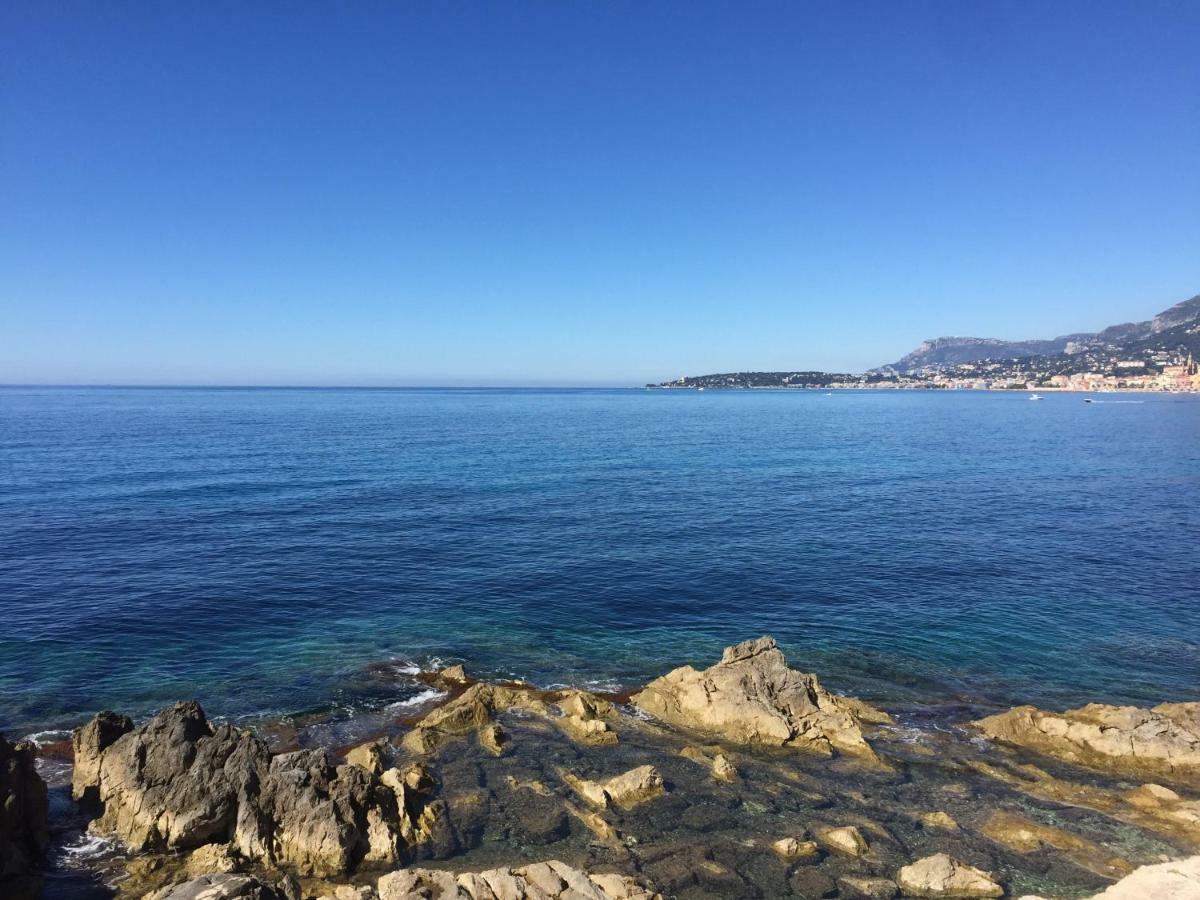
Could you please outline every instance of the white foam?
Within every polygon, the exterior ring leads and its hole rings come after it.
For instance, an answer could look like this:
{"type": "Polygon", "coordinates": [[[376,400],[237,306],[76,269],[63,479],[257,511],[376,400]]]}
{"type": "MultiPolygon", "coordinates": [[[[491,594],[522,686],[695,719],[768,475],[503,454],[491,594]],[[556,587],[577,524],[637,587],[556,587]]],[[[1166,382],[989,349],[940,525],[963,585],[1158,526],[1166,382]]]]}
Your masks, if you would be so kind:
{"type": "Polygon", "coordinates": [[[52,729],[33,733],[26,736],[24,740],[31,742],[38,748],[70,738],[72,733],[70,730],[60,729],[52,729]]]}
{"type": "Polygon", "coordinates": [[[432,688],[428,688],[412,697],[388,704],[385,708],[390,711],[404,711],[413,710],[442,699],[448,696],[447,692],[432,688]]]}
{"type": "Polygon", "coordinates": [[[122,845],[117,839],[107,836],[99,836],[83,832],[72,842],[62,845],[57,852],[62,864],[67,867],[84,867],[93,861],[113,854],[122,850],[122,845]]]}

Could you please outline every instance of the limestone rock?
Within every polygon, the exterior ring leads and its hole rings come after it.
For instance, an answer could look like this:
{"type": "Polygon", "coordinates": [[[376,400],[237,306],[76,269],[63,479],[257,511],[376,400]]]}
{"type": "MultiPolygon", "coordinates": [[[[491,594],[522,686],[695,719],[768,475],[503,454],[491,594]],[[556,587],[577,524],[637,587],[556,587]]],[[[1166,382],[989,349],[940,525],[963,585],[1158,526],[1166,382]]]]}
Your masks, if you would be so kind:
{"type": "Polygon", "coordinates": [[[865,723],[889,721],[886,715],[862,702],[826,692],[815,676],[790,669],[772,637],[765,637],[726,648],[721,661],[702,672],[685,665],[655,680],[631,698],[634,705],[661,720],[685,728],[716,734],[734,743],[796,747],[825,755],[838,751],[878,760],[864,736],[861,725],[865,723]]]}
{"type": "Polygon", "coordinates": [[[187,858],[186,870],[190,876],[197,877],[209,874],[223,874],[236,872],[242,864],[233,850],[228,844],[207,844],[192,852],[187,858]]]}
{"type": "Polygon", "coordinates": [[[1170,900],[1195,900],[1200,897],[1200,856],[1193,856],[1183,860],[1141,867],[1104,891],[1094,896],[1092,900],[1170,900]]]}
{"type": "Polygon", "coordinates": [[[868,843],[856,826],[843,826],[818,830],[816,834],[819,842],[829,850],[844,856],[856,857],[865,855],[869,849],[868,843]]]}
{"type": "Polygon", "coordinates": [[[455,876],[445,871],[418,869],[408,869],[387,874],[380,878],[377,885],[378,900],[422,900],[427,897],[442,900],[661,900],[657,894],[636,879],[618,874],[590,874],[555,860],[510,868],[498,868],[455,876]]]}
{"type": "Polygon", "coordinates": [[[490,723],[479,730],[479,740],[481,745],[494,755],[499,756],[503,754],[510,739],[508,734],[498,723],[490,723]]]}
{"type": "Polygon", "coordinates": [[[77,786],[96,795],[103,811],[90,827],[93,832],[116,834],[134,850],[191,850],[207,844],[229,844],[245,860],[293,867],[303,874],[323,876],[342,875],[361,863],[394,864],[404,845],[424,838],[419,819],[424,800],[398,790],[359,765],[335,766],[324,751],[309,750],[272,756],[265,744],[253,735],[226,725],[212,727],[197,703],[181,703],[164,710],[140,727],[125,733],[107,745],[88,736],[104,733],[103,722],[86,725],[74,742],[95,780],[82,779],[77,786]]]}
{"type": "Polygon", "coordinates": [[[602,782],[581,779],[569,773],[564,773],[563,778],[580,796],[597,807],[606,808],[611,805],[630,808],[662,795],[665,790],[664,781],[655,767],[645,764],[602,782]]]}
{"type": "Polygon", "coordinates": [[[166,887],[147,895],[143,900],[288,900],[287,895],[280,886],[273,885],[254,877],[231,874],[211,874],[201,876],[180,884],[166,887]]]}
{"type": "Polygon", "coordinates": [[[545,703],[531,690],[477,682],[459,696],[429,712],[403,739],[403,746],[412,752],[423,754],[432,752],[450,740],[476,732],[492,722],[493,717],[499,712],[510,709],[518,709],[545,715],[550,711],[545,703]]]}
{"type": "Polygon", "coordinates": [[[468,683],[470,679],[466,672],[462,664],[455,664],[442,669],[436,674],[440,679],[447,682],[462,684],[468,683]]]}
{"type": "Polygon", "coordinates": [[[922,859],[899,870],[897,882],[904,895],[909,897],[932,898],[990,898],[1003,896],[1004,890],[988,873],[960,862],[942,852],[922,859]]]}
{"type": "Polygon", "coordinates": [[[1200,786],[1200,702],[1158,705],[1150,709],[1093,704],[1061,713],[1046,712],[1031,706],[1022,706],[972,723],[991,739],[1017,746],[1064,761],[1122,775],[1162,777],[1200,786]]]}
{"type": "Polygon", "coordinates": [[[607,720],[616,716],[612,704],[584,691],[573,690],[566,693],[556,704],[563,714],[556,723],[573,739],[581,743],[596,745],[610,745],[618,743],[618,734],[607,720]]]}
{"type": "Polygon", "coordinates": [[[986,837],[1018,853],[1030,853],[1049,847],[1063,852],[1076,864],[1103,877],[1118,878],[1131,872],[1133,867],[1125,860],[1110,853],[1094,842],[1060,828],[1036,822],[1020,814],[1007,810],[996,810],[984,823],[981,830],[986,837]]]}
{"type": "Polygon", "coordinates": [[[771,846],[774,852],[785,860],[809,859],[819,856],[820,852],[816,842],[809,840],[803,840],[793,837],[786,837],[773,842],[771,846]]]}
{"type": "Polygon", "coordinates": [[[388,752],[388,743],[383,740],[372,740],[353,748],[345,754],[347,764],[356,765],[376,775],[382,774],[387,764],[388,752]]]}
{"type": "Polygon", "coordinates": [[[129,718],[109,711],[104,711],[95,716],[89,723],[73,732],[72,741],[74,764],[72,775],[72,796],[76,801],[95,803],[98,799],[96,793],[99,781],[99,764],[101,753],[119,738],[133,729],[133,723],[129,718]]]}
{"type": "Polygon", "coordinates": [[[936,828],[951,831],[958,830],[960,826],[954,818],[944,811],[929,811],[921,814],[920,819],[923,826],[927,828],[936,828]]]}
{"type": "Polygon", "coordinates": [[[727,756],[722,753],[717,752],[710,756],[706,751],[699,747],[693,746],[687,746],[680,750],[679,755],[709,768],[714,778],[719,781],[732,782],[736,780],[738,776],[737,769],[727,756]]]}
{"type": "Polygon", "coordinates": [[[0,880],[22,876],[33,871],[38,865],[48,846],[48,802],[46,785],[36,771],[32,744],[24,743],[11,744],[0,734],[0,880]]]}
{"type": "Polygon", "coordinates": [[[889,879],[851,876],[845,876],[837,880],[839,900],[890,900],[896,896],[898,891],[896,884],[889,879]]]}

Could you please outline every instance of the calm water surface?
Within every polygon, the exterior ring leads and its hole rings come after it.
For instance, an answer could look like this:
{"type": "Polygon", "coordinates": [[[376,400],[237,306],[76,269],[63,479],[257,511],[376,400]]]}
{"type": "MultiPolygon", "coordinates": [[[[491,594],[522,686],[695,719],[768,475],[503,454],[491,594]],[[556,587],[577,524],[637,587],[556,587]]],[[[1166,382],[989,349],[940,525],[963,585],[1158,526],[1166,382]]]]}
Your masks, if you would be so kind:
{"type": "Polygon", "coordinates": [[[197,697],[219,716],[253,715],[393,702],[416,687],[383,687],[361,674],[370,663],[463,660],[477,674],[520,676],[541,683],[633,685],[682,662],[707,663],[726,643],[771,632],[800,667],[818,671],[835,687],[891,701],[974,700],[1062,705],[1088,700],[1148,702],[1200,694],[1200,398],[1103,395],[1103,404],[1064,394],[1031,404],[1025,394],[575,391],[19,389],[0,389],[0,729],[15,733],[75,723],[103,706],[139,714],[181,697],[197,697]]]}

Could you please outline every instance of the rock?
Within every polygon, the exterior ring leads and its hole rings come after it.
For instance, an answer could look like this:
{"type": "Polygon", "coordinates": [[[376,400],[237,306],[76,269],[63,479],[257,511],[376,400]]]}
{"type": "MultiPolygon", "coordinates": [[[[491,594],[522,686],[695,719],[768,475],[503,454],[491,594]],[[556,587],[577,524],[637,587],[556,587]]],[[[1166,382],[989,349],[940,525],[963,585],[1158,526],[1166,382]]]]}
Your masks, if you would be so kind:
{"type": "Polygon", "coordinates": [[[455,664],[440,670],[436,674],[441,680],[452,683],[465,684],[471,680],[467,674],[462,664],[455,664]]]}
{"type": "Polygon", "coordinates": [[[896,896],[898,892],[897,885],[889,879],[849,876],[845,876],[837,880],[839,900],[890,900],[896,896]]]}
{"type": "Polygon", "coordinates": [[[231,874],[211,874],[201,876],[180,884],[166,887],[145,896],[142,900],[288,900],[288,896],[281,886],[268,883],[254,877],[231,874]]]}
{"type": "Polygon", "coordinates": [[[988,873],[960,862],[942,852],[922,859],[899,870],[896,881],[904,895],[910,897],[933,898],[990,898],[1003,896],[1004,890],[988,873]]]}
{"type": "Polygon", "coordinates": [[[771,846],[773,851],[782,858],[789,861],[800,859],[811,859],[820,855],[818,844],[814,841],[808,840],[803,840],[793,837],[786,837],[773,842],[771,846]]]}
{"type": "Polygon", "coordinates": [[[1063,761],[1126,776],[1156,776],[1200,786],[1200,702],[1157,705],[1150,709],[1093,704],[1061,713],[1046,712],[1031,706],[1022,706],[973,722],[976,727],[991,739],[1030,750],[1063,761]]]}
{"type": "Polygon", "coordinates": [[[388,743],[383,740],[373,740],[357,746],[346,753],[345,759],[348,764],[356,765],[376,775],[380,775],[386,769],[388,753],[388,743]]]}
{"type": "Polygon", "coordinates": [[[687,746],[680,750],[679,755],[709,768],[714,778],[720,781],[729,782],[735,781],[738,775],[737,770],[728,757],[721,753],[717,752],[710,757],[708,753],[700,747],[692,746],[687,746]]]}
{"type": "Polygon", "coordinates": [[[48,798],[46,785],[36,771],[33,746],[26,742],[11,744],[0,734],[0,894],[6,893],[3,881],[28,875],[38,868],[48,846],[48,798]]]}
{"type": "Polygon", "coordinates": [[[1195,900],[1200,897],[1200,856],[1193,856],[1183,860],[1141,867],[1104,891],[1094,896],[1091,900],[1195,900]]]}
{"type": "Polygon", "coordinates": [[[920,820],[923,826],[927,828],[936,828],[950,831],[959,830],[959,826],[956,820],[944,811],[933,811],[921,813],[920,820]]]}
{"type": "MultiPolygon", "coordinates": [[[[272,756],[264,743],[253,735],[226,725],[212,727],[197,703],[179,703],[163,711],[138,728],[121,735],[87,762],[97,774],[94,783],[83,783],[84,791],[94,788],[103,811],[90,827],[93,832],[116,834],[135,851],[193,850],[207,844],[229,843],[243,859],[272,865],[285,864],[306,875],[331,876],[347,873],[360,863],[395,864],[404,845],[426,839],[422,826],[425,800],[399,779],[393,786],[359,765],[334,766],[324,751],[300,751],[272,756]]],[[[103,733],[104,725],[93,720],[75,742],[85,755],[104,743],[87,736],[103,733]]]]}
{"type": "Polygon", "coordinates": [[[821,829],[816,832],[818,840],[826,849],[844,856],[855,857],[865,855],[869,849],[869,844],[856,826],[843,826],[832,828],[821,829]]]}
{"type": "Polygon", "coordinates": [[[441,900],[564,900],[661,900],[657,894],[636,879],[618,874],[590,874],[555,860],[510,868],[498,868],[455,876],[448,872],[422,869],[409,869],[390,873],[378,879],[377,890],[380,900],[418,900],[422,898],[437,898],[441,900]]]}
{"type": "Polygon", "coordinates": [[[489,723],[479,730],[479,740],[481,745],[496,757],[502,755],[510,739],[506,731],[498,723],[489,723]]]}
{"type": "Polygon", "coordinates": [[[557,720],[558,725],[573,739],[581,743],[596,745],[612,745],[618,743],[618,734],[606,720],[615,716],[615,710],[611,704],[587,692],[575,690],[569,692],[556,704],[564,715],[557,720]]]}
{"type": "Polygon", "coordinates": [[[92,804],[98,802],[99,765],[101,754],[119,738],[134,729],[130,718],[106,710],[96,716],[89,723],[73,732],[72,745],[74,764],[72,775],[72,796],[77,801],[92,804]]]}
{"type": "Polygon", "coordinates": [[[186,864],[186,870],[189,876],[196,877],[208,874],[222,874],[235,872],[240,868],[241,863],[233,849],[227,844],[207,844],[193,851],[188,857],[186,864]]]}
{"type": "Polygon", "coordinates": [[[584,780],[568,773],[563,774],[564,780],[583,798],[597,807],[606,808],[611,805],[630,808],[662,795],[665,789],[662,777],[653,766],[643,765],[602,782],[584,780]]]}
{"type": "Polygon", "coordinates": [[[889,721],[887,715],[861,702],[826,692],[815,676],[789,669],[773,638],[765,637],[726,648],[720,662],[702,672],[685,665],[655,680],[631,698],[634,705],[669,724],[718,735],[735,743],[794,747],[826,755],[839,751],[879,760],[863,735],[862,723],[889,721]]]}
{"type": "Polygon", "coordinates": [[[998,810],[991,815],[981,828],[982,833],[990,839],[1018,853],[1030,853],[1049,847],[1063,852],[1076,864],[1103,877],[1118,878],[1131,872],[1133,868],[1127,861],[1110,853],[1098,844],[1056,827],[1035,822],[1024,816],[1008,810],[998,810]]]}
{"type": "Polygon", "coordinates": [[[518,709],[548,716],[548,706],[531,690],[477,682],[456,698],[429,712],[403,739],[404,747],[414,753],[424,754],[432,752],[450,740],[478,731],[490,723],[497,713],[509,709],[518,709]]]}

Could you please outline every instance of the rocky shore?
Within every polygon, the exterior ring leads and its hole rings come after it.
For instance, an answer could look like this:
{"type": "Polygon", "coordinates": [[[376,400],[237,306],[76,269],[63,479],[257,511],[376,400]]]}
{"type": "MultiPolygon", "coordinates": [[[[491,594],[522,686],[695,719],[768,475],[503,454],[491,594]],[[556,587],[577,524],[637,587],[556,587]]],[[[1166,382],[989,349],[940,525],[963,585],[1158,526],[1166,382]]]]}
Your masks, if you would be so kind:
{"type": "MultiPolygon", "coordinates": [[[[440,704],[415,721],[398,720],[351,748],[293,746],[276,734],[211,722],[196,702],[181,702],[140,723],[106,711],[73,733],[70,801],[94,835],[113,839],[113,852],[92,862],[91,871],[120,900],[310,900],[670,898],[831,897],[877,900],[895,897],[1200,898],[1200,756],[1200,703],[1165,704],[1149,709],[1097,705],[1060,713],[1025,707],[918,731],[862,701],[832,693],[813,675],[792,669],[770,637],[731,646],[709,669],[677,668],[627,696],[476,682],[460,666],[423,676],[445,694],[440,704]]],[[[0,741],[0,896],[37,897],[48,844],[46,787],[34,769],[34,747],[0,741]]]]}

